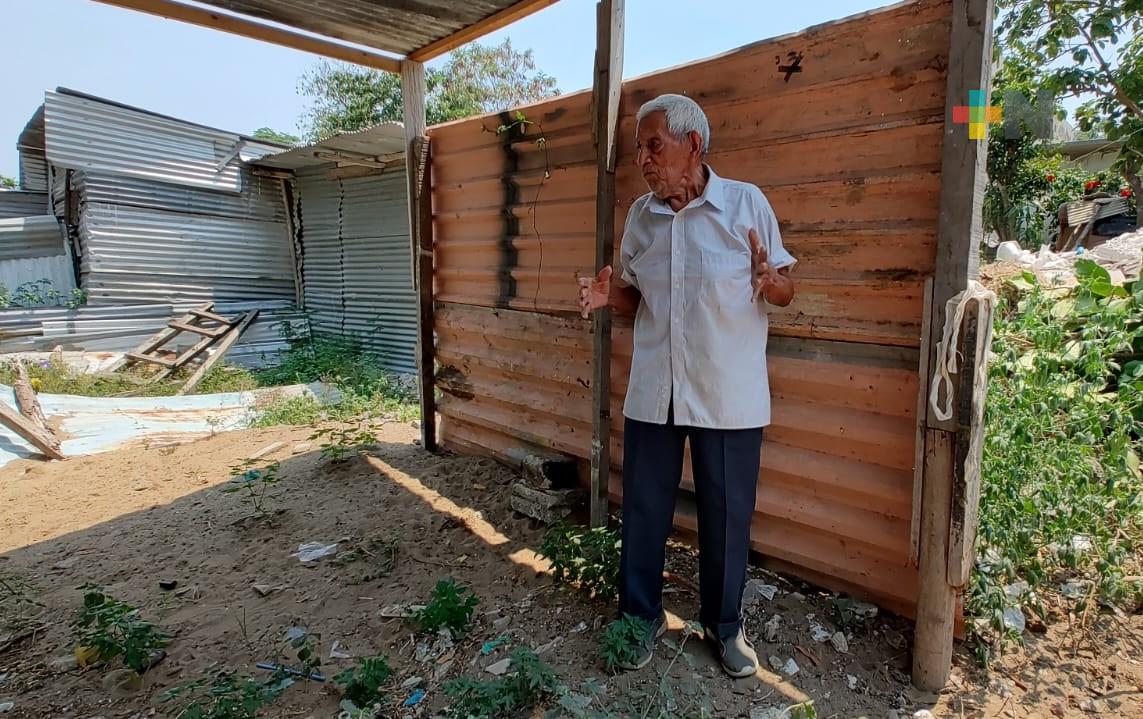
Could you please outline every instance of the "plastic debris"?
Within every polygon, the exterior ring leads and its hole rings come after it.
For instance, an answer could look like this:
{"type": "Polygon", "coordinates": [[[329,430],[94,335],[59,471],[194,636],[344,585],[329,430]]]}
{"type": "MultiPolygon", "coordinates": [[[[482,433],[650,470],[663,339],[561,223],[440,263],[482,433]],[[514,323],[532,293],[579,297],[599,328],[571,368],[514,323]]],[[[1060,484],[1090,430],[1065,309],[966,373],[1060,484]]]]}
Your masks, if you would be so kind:
{"type": "Polygon", "coordinates": [[[332,645],[329,654],[329,660],[340,659],[348,659],[353,658],[351,654],[344,650],[340,641],[335,640],[332,645]]]}
{"type": "Polygon", "coordinates": [[[418,688],[403,702],[403,706],[408,707],[416,706],[418,704],[424,699],[427,693],[424,689],[418,688]]]}
{"type": "Polygon", "coordinates": [[[750,719],[784,719],[786,716],[785,710],[775,707],[753,707],[750,711],[750,719]]]}
{"type": "Polygon", "coordinates": [[[830,638],[830,642],[836,651],[840,653],[848,653],[849,650],[847,638],[841,631],[834,633],[830,638]]]}
{"type": "Polygon", "coordinates": [[[848,688],[852,691],[857,689],[858,683],[858,679],[855,675],[846,675],[847,680],[848,688]]]}
{"type": "Polygon", "coordinates": [[[392,605],[384,607],[380,610],[380,616],[384,618],[407,618],[415,616],[418,612],[424,609],[426,605],[392,605]]]}
{"type": "Polygon", "coordinates": [[[1086,581],[1070,581],[1061,585],[1061,593],[1065,598],[1072,599],[1079,599],[1084,597],[1088,592],[1090,587],[1090,583],[1086,581]]]}
{"type": "Polygon", "coordinates": [[[14,702],[9,701],[7,702],[0,703],[0,713],[5,713],[11,711],[15,706],[14,702]]]}
{"type": "Polygon", "coordinates": [[[159,581],[159,586],[161,590],[167,591],[171,591],[175,589],[178,585],[178,581],[171,579],[165,579],[159,581]]]}
{"type": "Polygon", "coordinates": [[[572,633],[581,633],[587,630],[587,626],[586,622],[581,622],[572,629],[572,633]]]}
{"type": "Polygon", "coordinates": [[[423,683],[424,679],[420,676],[412,676],[405,680],[400,686],[401,689],[411,689],[418,686],[423,683]]]}
{"type": "Polygon", "coordinates": [[[812,623],[810,627],[811,638],[816,642],[822,643],[830,641],[832,634],[818,623],[812,623]]]}
{"type": "Polygon", "coordinates": [[[1077,553],[1082,553],[1091,552],[1093,545],[1091,538],[1085,535],[1076,535],[1071,538],[1070,542],[1072,550],[1077,553]]]}
{"type": "Polygon", "coordinates": [[[1003,612],[1003,620],[1005,627],[1019,633],[1023,633],[1026,626],[1026,621],[1023,613],[1019,607],[1008,607],[1003,612]]]}
{"type": "Polygon", "coordinates": [[[764,637],[767,642],[774,643],[778,641],[781,618],[781,615],[775,614],[768,620],[764,626],[764,637]]]}
{"type": "Polygon", "coordinates": [[[306,563],[315,561],[324,557],[335,555],[338,550],[338,543],[326,544],[319,542],[308,542],[299,545],[298,552],[292,555],[298,558],[301,562],[306,563]]]}
{"type": "Polygon", "coordinates": [[[780,672],[784,665],[783,661],[778,657],[772,655],[768,658],[768,662],[771,668],[776,672],[780,672]]]}
{"type": "Polygon", "coordinates": [[[1029,584],[1026,582],[1021,580],[1008,585],[1004,589],[1006,595],[1010,601],[1018,601],[1029,589],[1029,584]]]}
{"type": "Polygon", "coordinates": [[[791,658],[786,660],[786,661],[782,668],[782,672],[788,676],[794,676],[801,670],[793,658],[791,658]]]}
{"type": "Polygon", "coordinates": [[[485,671],[498,676],[505,674],[511,666],[511,657],[505,658],[485,668],[485,671]]]}
{"type": "Polygon", "coordinates": [[[293,626],[286,630],[285,635],[286,640],[292,641],[303,638],[307,634],[305,628],[293,626]]]}
{"type": "Polygon", "coordinates": [[[912,715],[913,719],[934,719],[934,716],[932,712],[926,709],[922,709],[917,711],[912,715]]]}
{"type": "Polygon", "coordinates": [[[777,592],[777,586],[769,585],[758,579],[751,579],[746,584],[743,591],[742,605],[746,610],[758,604],[761,599],[769,601],[773,600],[777,592]]]}
{"type": "Polygon", "coordinates": [[[864,619],[871,619],[877,616],[879,609],[876,605],[867,602],[855,601],[852,606],[852,610],[854,614],[864,619]]]}
{"type": "Polygon", "coordinates": [[[508,641],[509,637],[502,635],[495,639],[484,642],[481,649],[481,653],[485,655],[491,654],[494,650],[508,641]]]}

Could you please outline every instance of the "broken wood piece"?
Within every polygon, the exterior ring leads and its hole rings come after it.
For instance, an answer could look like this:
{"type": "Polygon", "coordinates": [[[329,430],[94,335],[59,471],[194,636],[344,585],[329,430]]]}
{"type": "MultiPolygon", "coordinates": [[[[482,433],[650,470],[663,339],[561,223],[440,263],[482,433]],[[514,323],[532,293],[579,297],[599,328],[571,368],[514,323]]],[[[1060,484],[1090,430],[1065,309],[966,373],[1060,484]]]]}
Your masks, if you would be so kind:
{"type": "Polygon", "coordinates": [[[38,427],[29,419],[3,401],[0,401],[0,423],[7,427],[26,440],[42,453],[47,456],[54,459],[65,459],[58,442],[54,436],[45,432],[38,427]]]}
{"type": "Polygon", "coordinates": [[[205,360],[182,388],[175,394],[179,396],[185,395],[201,381],[209,369],[221,359],[258,315],[259,310],[251,310],[236,324],[232,327],[219,343],[217,351],[205,360]]]}
{"type": "Polygon", "coordinates": [[[190,309],[190,314],[201,319],[213,321],[222,324],[229,324],[230,320],[212,312],[200,308],[190,309]]]}
{"type": "Polygon", "coordinates": [[[166,359],[151,355],[143,354],[133,351],[126,354],[129,360],[157,364],[169,368],[175,368],[175,361],[166,359]]]}
{"type": "Polygon", "coordinates": [[[28,418],[47,434],[54,437],[48,425],[26,369],[22,361],[18,359],[15,363],[17,374],[17,379],[13,386],[17,406],[21,413],[28,418]]]}
{"type": "Polygon", "coordinates": [[[188,332],[201,335],[205,337],[216,338],[224,334],[230,329],[230,325],[229,321],[223,323],[216,327],[206,327],[184,322],[177,320],[171,320],[168,325],[170,328],[177,329],[184,332],[188,332]]]}
{"type": "Polygon", "coordinates": [[[582,488],[564,489],[541,489],[533,487],[523,482],[517,482],[512,485],[512,496],[518,496],[524,500],[538,504],[546,508],[565,507],[573,507],[582,501],[587,494],[582,488]]]}
{"type": "Polygon", "coordinates": [[[208,349],[212,345],[216,342],[217,337],[204,337],[174,359],[172,366],[163,369],[148,380],[149,383],[160,381],[167,378],[208,349]]]}
{"type": "Polygon", "coordinates": [[[277,441],[268,445],[248,456],[248,460],[252,461],[257,460],[285,446],[285,441],[277,441]]]}

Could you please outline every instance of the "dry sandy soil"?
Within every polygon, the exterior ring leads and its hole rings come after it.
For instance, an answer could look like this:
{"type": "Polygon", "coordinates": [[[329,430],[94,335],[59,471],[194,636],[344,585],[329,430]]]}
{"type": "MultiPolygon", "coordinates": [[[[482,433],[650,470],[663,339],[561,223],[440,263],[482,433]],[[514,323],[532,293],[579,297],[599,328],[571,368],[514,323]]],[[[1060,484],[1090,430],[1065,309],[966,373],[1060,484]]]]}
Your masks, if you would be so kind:
{"type": "MultiPolygon", "coordinates": [[[[884,717],[928,708],[938,717],[1142,717],[1141,617],[1089,616],[1087,633],[1073,630],[1064,614],[989,677],[976,671],[971,658],[959,650],[949,691],[939,696],[919,696],[908,687],[910,630],[908,622],[884,614],[849,632],[847,654],[810,637],[811,622],[832,630],[829,595],[760,571],[751,574],[780,589],[772,601],[763,599],[749,611],[748,628],[763,658],[794,659],[800,671],[785,677],[763,668],[756,677],[735,681],[720,673],[708,649],[692,639],[680,661],[662,644],[651,667],[615,678],[604,673],[597,655],[601,628],[614,609],[552,583],[537,552],[544,529],[507,508],[513,473],[488,460],[425,453],[414,444],[415,428],[393,422],[382,427],[369,454],[338,465],[322,458],[303,427],[225,433],[176,446],[140,447],[53,463],[17,462],[0,471],[0,578],[40,605],[24,602],[0,585],[0,706],[12,702],[6,717],[128,718],[173,715],[159,694],[222,667],[257,676],[256,662],[281,658],[286,630],[296,625],[318,640],[326,677],[354,664],[354,659],[328,659],[334,641],[355,658],[385,652],[396,670],[390,716],[431,716],[448,704],[440,685],[457,676],[491,677],[483,668],[504,657],[513,644],[545,649],[541,655],[573,690],[592,677],[607,687],[601,701],[613,709],[656,697],[664,675],[676,698],[675,716],[697,716],[701,706],[716,716],[760,716],[763,709],[813,699],[820,717],[884,717]],[[112,667],[69,668],[65,658],[75,650],[69,624],[77,615],[87,581],[141,608],[143,616],[174,635],[164,660],[145,674],[142,688],[114,684],[123,675],[112,667]],[[382,607],[426,600],[436,582],[450,574],[481,597],[473,630],[442,655],[416,661],[417,630],[405,619],[382,617],[382,607]],[[281,442],[264,460],[282,462],[273,519],[253,521],[238,495],[221,493],[233,465],[270,444],[281,442]],[[385,578],[362,581],[370,565],[322,559],[305,566],[293,556],[302,542],[341,542],[342,553],[375,537],[400,544],[396,566],[385,578]],[[396,686],[412,675],[423,676],[427,697],[414,709],[399,706],[410,692],[396,686]],[[775,613],[782,616],[777,642],[763,642],[764,625],[775,613]],[[512,641],[485,656],[482,642],[507,633],[512,641]],[[160,580],[177,580],[174,591],[160,589],[160,580]]],[[[268,717],[336,717],[339,697],[334,684],[295,684],[261,714],[268,717]]],[[[697,613],[694,552],[679,544],[671,552],[667,602],[675,631],[697,613]]]]}

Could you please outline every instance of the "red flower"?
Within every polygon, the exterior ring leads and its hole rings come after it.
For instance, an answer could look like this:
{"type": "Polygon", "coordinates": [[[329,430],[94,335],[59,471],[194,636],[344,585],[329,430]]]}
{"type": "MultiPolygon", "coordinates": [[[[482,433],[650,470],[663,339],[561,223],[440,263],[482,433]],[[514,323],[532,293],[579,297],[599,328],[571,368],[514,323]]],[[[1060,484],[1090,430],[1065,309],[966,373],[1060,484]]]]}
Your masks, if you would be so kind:
{"type": "Polygon", "coordinates": [[[1100,186],[1100,181],[1096,180],[1090,180],[1086,182],[1084,186],[1086,191],[1090,191],[1100,186]]]}
{"type": "Polygon", "coordinates": [[[1046,177],[1047,181],[1050,183],[1054,182],[1056,178],[1057,177],[1053,174],[1048,174],[1046,177]]]}
{"type": "Polygon", "coordinates": [[[1126,198],[1131,197],[1133,193],[1131,188],[1124,188],[1120,190],[1120,196],[1126,198]]]}

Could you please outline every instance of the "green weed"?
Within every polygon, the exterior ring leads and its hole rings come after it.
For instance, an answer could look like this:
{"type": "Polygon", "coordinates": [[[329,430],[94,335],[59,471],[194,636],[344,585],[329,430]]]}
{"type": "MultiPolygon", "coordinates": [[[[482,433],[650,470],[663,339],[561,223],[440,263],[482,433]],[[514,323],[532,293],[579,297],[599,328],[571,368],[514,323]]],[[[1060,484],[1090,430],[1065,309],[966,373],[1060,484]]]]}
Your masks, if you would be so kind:
{"type": "Polygon", "coordinates": [[[600,650],[606,671],[617,672],[621,665],[634,662],[637,658],[641,647],[652,630],[651,624],[637,617],[625,615],[623,617],[611,623],[604,632],[601,642],[600,650]]]}
{"type": "Polygon", "coordinates": [[[546,696],[555,694],[559,688],[555,672],[533,652],[524,648],[518,648],[512,652],[510,669],[504,676],[488,681],[481,681],[466,677],[455,679],[445,684],[444,690],[453,702],[446,711],[446,716],[455,719],[492,719],[517,715],[536,704],[546,696]]]}
{"type": "Polygon", "coordinates": [[[553,577],[556,581],[576,585],[591,596],[605,602],[611,602],[618,594],[618,571],[621,542],[617,530],[606,528],[587,529],[563,523],[554,526],[547,532],[541,544],[540,553],[552,563],[553,577]]]}
{"type": "MultiPolygon", "coordinates": [[[[191,372],[185,370],[161,381],[150,383],[149,378],[158,369],[154,366],[134,366],[114,374],[79,372],[62,363],[49,360],[25,363],[29,378],[37,391],[45,393],[97,397],[136,396],[173,396],[183,385],[191,372]]],[[[209,370],[192,394],[200,394],[249,390],[257,387],[258,383],[248,371],[223,365],[217,365],[209,370]]],[[[0,362],[0,383],[12,385],[18,376],[14,362],[0,362]]]]}
{"type": "Polygon", "coordinates": [[[1017,633],[1019,611],[1044,614],[1041,597],[1053,593],[1081,603],[1088,600],[1134,608],[1143,596],[1139,552],[1143,530],[1143,475],[1140,471],[1140,439],[1143,431],[1143,284],[1114,287],[1107,272],[1087,260],[1077,263],[1078,288],[1073,292],[1039,286],[1030,273],[1012,280],[997,308],[983,454],[978,556],[965,606],[972,618],[968,629],[978,658],[986,664],[1017,633]]]}
{"type": "Polygon", "coordinates": [[[415,613],[413,618],[424,632],[435,634],[442,628],[448,628],[454,636],[462,636],[466,630],[479,600],[468,588],[459,586],[452,577],[438,582],[429,602],[424,608],[415,613]]]}
{"type": "Polygon", "coordinates": [[[386,699],[385,687],[389,682],[393,674],[385,657],[381,655],[360,660],[357,666],[346,670],[335,676],[333,681],[341,687],[344,700],[352,703],[352,708],[347,710],[353,712],[371,711],[377,705],[383,703],[386,699]]]}
{"type": "Polygon", "coordinates": [[[73,623],[73,629],[78,645],[92,651],[96,660],[105,662],[121,656],[125,665],[141,674],[149,668],[155,653],[163,649],[169,642],[168,636],[148,622],[139,618],[139,611],[136,607],[108,596],[97,586],[85,585],[84,606],[79,619],[73,623]]]}
{"type": "Polygon", "coordinates": [[[368,446],[376,444],[377,438],[373,432],[359,426],[355,427],[338,426],[322,428],[316,431],[308,438],[312,441],[322,439],[321,454],[325,458],[337,464],[362,455],[368,446]]]}
{"type": "Polygon", "coordinates": [[[160,697],[160,702],[176,702],[176,710],[172,715],[181,719],[256,719],[260,709],[274,701],[283,691],[295,682],[289,677],[276,675],[266,682],[249,677],[239,677],[231,673],[219,672],[207,677],[165,691],[160,697]]]}
{"type": "Polygon", "coordinates": [[[259,518],[268,516],[267,502],[275,497],[270,491],[279,481],[279,462],[274,462],[260,468],[254,468],[255,460],[246,460],[230,468],[232,476],[230,483],[220,491],[228,494],[239,493],[242,501],[250,508],[251,516],[259,518]]]}

